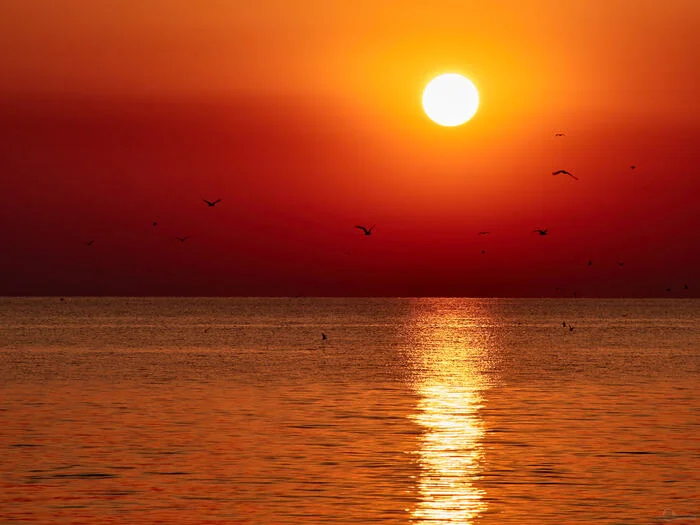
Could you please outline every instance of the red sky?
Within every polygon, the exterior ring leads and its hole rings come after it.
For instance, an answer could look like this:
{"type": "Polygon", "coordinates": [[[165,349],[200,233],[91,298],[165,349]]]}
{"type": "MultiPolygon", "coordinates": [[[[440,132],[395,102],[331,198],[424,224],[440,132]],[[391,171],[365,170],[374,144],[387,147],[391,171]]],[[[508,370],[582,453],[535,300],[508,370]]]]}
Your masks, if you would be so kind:
{"type": "Polygon", "coordinates": [[[699,296],[700,284],[700,180],[695,155],[700,135],[700,4],[694,0],[485,1],[234,1],[122,0],[118,8],[89,0],[3,0],[0,17],[0,295],[327,295],[572,296],[699,296]],[[478,87],[482,105],[473,120],[458,128],[442,128],[428,121],[419,104],[423,88],[432,77],[445,71],[466,74],[478,87]],[[378,225],[372,237],[362,237],[355,224],[378,225]],[[550,175],[556,168],[575,172],[580,181],[550,175]],[[202,199],[224,199],[216,208],[207,208],[202,199]],[[546,238],[531,232],[539,227],[550,229],[546,238]],[[191,236],[183,245],[174,236],[191,236]]]}

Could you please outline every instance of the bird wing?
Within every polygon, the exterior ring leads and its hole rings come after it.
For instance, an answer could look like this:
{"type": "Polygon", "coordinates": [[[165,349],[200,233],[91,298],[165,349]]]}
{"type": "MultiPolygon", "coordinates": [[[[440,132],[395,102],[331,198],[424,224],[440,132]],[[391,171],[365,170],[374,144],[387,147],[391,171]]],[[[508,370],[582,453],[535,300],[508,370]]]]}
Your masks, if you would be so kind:
{"type": "Polygon", "coordinates": [[[203,203],[204,202],[210,206],[212,206],[215,204],[213,203],[212,202],[205,199],[203,199],[203,203]]]}
{"type": "Polygon", "coordinates": [[[572,174],[568,172],[566,172],[566,174],[575,180],[579,180],[578,177],[577,177],[572,174]]]}
{"type": "Polygon", "coordinates": [[[213,202],[214,205],[219,203],[222,202],[222,199],[218,199],[213,202]]]}
{"type": "Polygon", "coordinates": [[[367,228],[363,227],[365,226],[356,225],[355,227],[362,230],[362,231],[366,233],[368,232],[367,228]]]}

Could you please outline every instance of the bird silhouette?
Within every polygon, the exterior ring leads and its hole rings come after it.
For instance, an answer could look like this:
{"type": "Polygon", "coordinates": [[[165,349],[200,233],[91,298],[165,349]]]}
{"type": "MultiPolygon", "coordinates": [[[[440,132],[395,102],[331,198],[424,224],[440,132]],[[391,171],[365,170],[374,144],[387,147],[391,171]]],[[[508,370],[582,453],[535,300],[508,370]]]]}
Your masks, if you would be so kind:
{"type": "Polygon", "coordinates": [[[477,235],[482,236],[488,236],[490,233],[490,231],[481,231],[477,233],[479,234],[477,235]]]}
{"type": "Polygon", "coordinates": [[[481,250],[481,254],[483,255],[486,254],[486,250],[481,250]]]}
{"type": "Polygon", "coordinates": [[[573,174],[566,170],[558,170],[551,173],[555,176],[561,174],[567,175],[575,180],[579,180],[578,177],[574,176],[573,174]]]}
{"type": "Polygon", "coordinates": [[[671,292],[671,288],[669,286],[667,289],[666,287],[666,292],[669,293],[671,292]]]}
{"type": "Polygon", "coordinates": [[[591,260],[589,260],[587,266],[589,266],[589,267],[593,265],[593,261],[591,260]]]}
{"type": "Polygon", "coordinates": [[[567,326],[565,320],[563,323],[562,321],[562,326],[565,327],[567,326]]]}
{"type": "Polygon", "coordinates": [[[157,221],[153,221],[152,224],[154,227],[158,225],[157,221]]]}
{"type": "Polygon", "coordinates": [[[574,331],[574,326],[570,325],[569,326],[569,331],[572,332],[574,331]]]}
{"type": "Polygon", "coordinates": [[[622,262],[618,262],[619,267],[624,267],[624,264],[626,263],[622,262]]]}
{"type": "Polygon", "coordinates": [[[208,207],[214,207],[219,203],[223,200],[222,199],[218,199],[214,201],[210,201],[205,199],[202,201],[206,203],[208,207]]]}
{"type": "Polygon", "coordinates": [[[181,237],[177,236],[175,237],[179,242],[184,243],[187,239],[191,238],[189,236],[181,237]]]}
{"type": "Polygon", "coordinates": [[[92,246],[93,245],[95,241],[94,240],[90,240],[85,243],[87,247],[88,246],[92,246]]]}
{"type": "Polygon", "coordinates": [[[631,165],[630,168],[632,170],[636,169],[636,166],[635,165],[631,165]]]}
{"type": "Polygon", "coordinates": [[[685,284],[684,286],[684,290],[689,290],[689,288],[688,284],[685,284]]]}
{"type": "Polygon", "coordinates": [[[322,340],[327,340],[327,336],[323,331],[322,334],[322,340]]]}
{"type": "Polygon", "coordinates": [[[533,232],[537,233],[541,236],[545,236],[548,235],[548,229],[543,229],[537,228],[533,230],[533,232]]]}
{"type": "Polygon", "coordinates": [[[561,132],[558,132],[553,136],[557,137],[561,137],[565,136],[565,133],[561,132]]]}
{"type": "Polygon", "coordinates": [[[365,236],[369,236],[373,233],[372,232],[375,227],[375,225],[371,226],[373,227],[367,228],[366,227],[359,225],[357,225],[354,227],[363,231],[365,236]]]}

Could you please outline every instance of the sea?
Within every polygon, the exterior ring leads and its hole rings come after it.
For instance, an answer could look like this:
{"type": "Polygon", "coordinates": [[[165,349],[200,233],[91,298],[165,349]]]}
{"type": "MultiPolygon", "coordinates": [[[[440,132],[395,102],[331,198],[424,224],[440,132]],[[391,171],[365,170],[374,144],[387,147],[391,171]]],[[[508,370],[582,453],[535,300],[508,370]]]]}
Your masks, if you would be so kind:
{"type": "Polygon", "coordinates": [[[50,298],[0,298],[0,524],[432,524],[700,524],[700,299],[263,298],[50,298]]]}

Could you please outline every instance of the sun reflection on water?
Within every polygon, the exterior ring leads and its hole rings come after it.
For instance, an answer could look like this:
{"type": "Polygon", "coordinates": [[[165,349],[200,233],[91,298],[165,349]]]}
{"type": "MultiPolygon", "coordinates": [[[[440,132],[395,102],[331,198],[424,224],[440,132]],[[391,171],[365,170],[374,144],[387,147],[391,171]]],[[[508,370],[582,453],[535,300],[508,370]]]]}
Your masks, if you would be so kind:
{"type": "Polygon", "coordinates": [[[418,454],[421,472],[417,487],[420,498],[412,513],[412,523],[431,524],[470,524],[487,509],[484,490],[475,485],[482,469],[484,425],[479,413],[485,381],[476,363],[485,353],[479,328],[474,325],[470,328],[458,320],[439,315],[421,319],[424,325],[415,346],[417,371],[415,387],[421,397],[414,420],[425,429],[418,454]]]}

